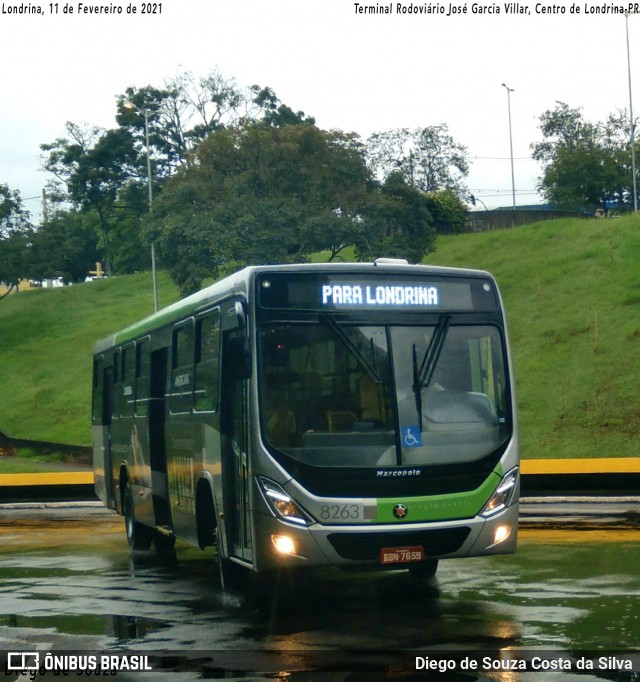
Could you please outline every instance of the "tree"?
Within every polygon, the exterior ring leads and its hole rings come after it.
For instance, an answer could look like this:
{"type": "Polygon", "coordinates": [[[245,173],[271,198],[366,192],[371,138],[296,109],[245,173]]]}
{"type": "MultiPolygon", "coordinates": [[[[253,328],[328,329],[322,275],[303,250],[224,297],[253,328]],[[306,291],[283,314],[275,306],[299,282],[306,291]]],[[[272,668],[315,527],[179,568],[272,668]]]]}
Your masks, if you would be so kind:
{"type": "Polygon", "coordinates": [[[31,276],[40,279],[52,277],[61,277],[67,282],[79,282],[84,281],[89,271],[93,269],[98,258],[98,238],[92,213],[76,211],[59,211],[33,234],[32,243],[32,259],[31,276]]]}
{"type": "Polygon", "coordinates": [[[628,146],[629,135],[628,118],[624,114],[610,115],[606,123],[585,121],[580,110],[559,102],[555,109],[544,112],[539,118],[543,141],[532,144],[532,157],[543,164],[543,172],[538,186],[548,201],[561,207],[574,210],[585,209],[606,209],[611,206],[622,207],[632,204],[631,187],[631,155],[628,146]]]}
{"type": "Polygon", "coordinates": [[[436,233],[433,228],[428,199],[425,194],[408,184],[402,173],[398,172],[389,175],[382,186],[371,194],[371,200],[364,212],[364,221],[366,225],[366,232],[356,237],[356,253],[359,260],[370,260],[378,256],[401,257],[415,263],[420,263],[424,256],[435,248],[436,233]]]}
{"type": "Polygon", "coordinates": [[[18,288],[20,280],[28,275],[30,254],[29,250],[31,237],[33,232],[29,219],[29,213],[25,210],[18,190],[11,190],[7,184],[0,183],[0,281],[4,282],[8,288],[7,293],[18,288]]]}
{"type": "MultiPolygon", "coordinates": [[[[610,114],[603,128],[604,144],[610,151],[613,170],[618,183],[614,190],[614,194],[617,198],[619,207],[631,209],[634,205],[633,188],[633,166],[630,146],[631,130],[629,115],[627,111],[619,111],[614,114],[610,114]]],[[[636,155],[640,154],[640,144],[635,140],[636,146],[636,155]]],[[[636,185],[638,181],[638,172],[636,168],[636,185]]]]}
{"type": "Polygon", "coordinates": [[[367,150],[368,160],[374,174],[378,178],[384,180],[394,173],[399,173],[408,184],[424,192],[432,192],[447,189],[460,196],[465,193],[464,180],[469,171],[466,147],[456,142],[450,135],[446,124],[413,130],[405,129],[396,129],[384,132],[375,133],[367,140],[367,150]]]}
{"type": "Polygon", "coordinates": [[[240,90],[234,79],[226,78],[215,69],[205,76],[197,79],[190,71],[180,74],[174,79],[165,82],[162,88],[147,86],[142,88],[128,87],[123,95],[117,98],[117,123],[131,134],[135,140],[136,147],[141,155],[146,155],[145,110],[149,129],[149,140],[154,163],[154,178],[159,179],[170,176],[178,168],[192,164],[197,146],[209,135],[220,127],[237,124],[247,113],[252,94],[240,90]]]}
{"type": "Polygon", "coordinates": [[[5,238],[14,232],[26,231],[30,227],[29,218],[29,213],[24,208],[23,203],[18,190],[11,190],[7,184],[0,183],[0,238],[5,238]]]}
{"type": "Polygon", "coordinates": [[[46,155],[43,162],[44,168],[56,177],[62,190],[62,196],[68,200],[73,207],[86,211],[93,211],[97,217],[104,251],[105,270],[108,275],[112,274],[112,252],[110,244],[110,230],[119,210],[118,197],[142,162],[135,148],[133,138],[130,132],[122,128],[103,131],[97,128],[87,128],[69,122],[66,126],[68,136],[40,146],[46,155]]]}
{"type": "Polygon", "coordinates": [[[163,182],[180,168],[189,165],[201,140],[228,120],[237,121],[246,98],[232,81],[214,72],[198,80],[189,73],[179,75],[163,87],[128,88],[118,99],[117,128],[105,131],[97,128],[67,123],[65,136],[41,147],[45,153],[43,167],[54,175],[56,182],[50,189],[52,198],[60,203],[68,202],[74,210],[86,213],[88,221],[97,225],[106,273],[129,272],[148,267],[148,251],[140,236],[140,218],[150,210],[147,194],[148,183],[152,182],[154,195],[161,191],[163,182]],[[151,179],[147,165],[147,150],[151,158],[151,179]],[[149,129],[148,150],[145,119],[149,129]]]}
{"type": "Polygon", "coordinates": [[[304,122],[315,125],[315,118],[307,116],[302,111],[294,112],[291,108],[280,101],[277,97],[272,89],[268,87],[262,88],[256,85],[250,87],[250,91],[253,95],[252,101],[262,113],[262,119],[266,124],[276,127],[283,127],[286,125],[293,125],[304,122]]]}
{"type": "Polygon", "coordinates": [[[152,183],[154,198],[159,196],[167,179],[196,162],[198,148],[204,139],[216,131],[262,117],[267,125],[274,128],[312,120],[282,104],[271,89],[255,86],[241,90],[235,81],[213,71],[199,79],[188,72],[180,74],[160,88],[149,86],[142,88],[130,87],[117,98],[117,128],[109,130],[67,123],[65,136],[41,147],[44,153],[43,166],[56,177],[48,188],[51,200],[86,214],[88,223],[97,225],[106,273],[132,271],[148,267],[148,250],[141,240],[140,220],[151,208],[147,197],[148,182],[152,183]],[[150,172],[147,163],[147,153],[151,166],[150,172]]]}
{"type": "Polygon", "coordinates": [[[348,232],[361,230],[358,215],[369,199],[368,184],[370,179],[357,137],[335,131],[324,131],[307,122],[277,127],[265,122],[246,122],[241,125],[216,130],[198,149],[195,164],[178,172],[168,183],[146,225],[146,237],[153,240],[163,261],[183,293],[197,289],[204,277],[216,276],[221,265],[255,263],[280,263],[303,259],[308,252],[327,248],[335,254],[354,239],[348,232]]]}
{"type": "Polygon", "coordinates": [[[433,226],[438,234],[443,234],[458,233],[463,231],[467,215],[467,207],[455,193],[450,190],[446,189],[435,192],[426,193],[427,205],[433,220],[433,226]]]}
{"type": "Polygon", "coordinates": [[[417,263],[434,247],[435,238],[429,206],[430,199],[422,192],[409,184],[401,173],[393,173],[381,184],[373,180],[365,161],[364,148],[356,135],[335,131],[324,131],[305,121],[277,126],[267,120],[218,129],[199,146],[194,164],[182,169],[168,181],[145,226],[146,237],[154,242],[160,256],[183,294],[197,290],[204,278],[217,276],[220,269],[252,264],[304,261],[311,252],[327,250],[334,259],[346,246],[355,245],[358,259],[366,260],[383,255],[405,257],[417,263]]]}

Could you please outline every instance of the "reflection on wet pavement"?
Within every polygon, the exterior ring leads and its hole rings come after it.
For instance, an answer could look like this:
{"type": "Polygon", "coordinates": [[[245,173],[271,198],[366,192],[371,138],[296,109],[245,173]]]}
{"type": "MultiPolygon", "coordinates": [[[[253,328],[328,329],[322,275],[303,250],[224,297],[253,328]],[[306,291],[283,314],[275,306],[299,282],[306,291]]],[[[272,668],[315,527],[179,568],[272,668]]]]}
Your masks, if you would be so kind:
{"type": "MultiPolygon", "coordinates": [[[[180,544],[175,560],[161,564],[154,555],[130,557],[120,519],[80,522],[0,522],[0,649],[126,649],[149,652],[197,652],[215,660],[232,654],[236,670],[251,670],[249,652],[273,651],[280,656],[303,656],[304,652],[364,652],[389,652],[440,649],[499,651],[509,647],[553,649],[562,651],[632,649],[638,646],[640,629],[635,612],[640,594],[640,532],[634,530],[573,532],[522,531],[517,555],[442,562],[436,581],[425,584],[412,581],[406,573],[366,574],[326,570],[293,576],[283,572],[269,589],[255,585],[247,597],[221,593],[214,555],[180,544]]],[[[511,679],[491,673],[491,679],[511,679]]],[[[579,679],[605,679],[591,675],[579,679]]]]}

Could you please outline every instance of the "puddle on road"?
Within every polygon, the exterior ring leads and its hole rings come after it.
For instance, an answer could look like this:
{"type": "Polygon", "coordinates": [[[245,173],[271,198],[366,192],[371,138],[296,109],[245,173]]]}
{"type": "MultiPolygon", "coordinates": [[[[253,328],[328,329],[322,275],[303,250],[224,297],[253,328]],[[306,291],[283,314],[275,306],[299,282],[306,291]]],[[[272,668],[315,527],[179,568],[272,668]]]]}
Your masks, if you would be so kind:
{"type": "Polygon", "coordinates": [[[103,635],[114,637],[117,641],[124,642],[143,639],[149,633],[159,631],[169,626],[165,623],[149,619],[126,616],[80,614],[76,615],[52,614],[41,616],[28,616],[13,614],[0,615],[0,627],[22,628],[30,630],[50,630],[61,634],[87,636],[103,635]]]}
{"type": "Polygon", "coordinates": [[[0,529],[0,649],[34,645],[68,649],[121,647],[144,651],[227,652],[241,662],[244,652],[268,649],[278,652],[340,651],[355,650],[383,651],[452,646],[464,649],[545,648],[564,651],[637,647],[638,625],[635,609],[640,593],[640,532],[565,535],[524,532],[517,555],[442,562],[436,583],[424,586],[409,580],[406,574],[352,574],[322,570],[290,581],[284,573],[276,587],[246,598],[221,593],[213,555],[180,544],[176,562],[160,564],[153,557],[130,557],[120,526],[102,531],[86,524],[79,527],[73,538],[52,529],[0,529]],[[17,536],[21,542],[6,542],[17,536]]]}

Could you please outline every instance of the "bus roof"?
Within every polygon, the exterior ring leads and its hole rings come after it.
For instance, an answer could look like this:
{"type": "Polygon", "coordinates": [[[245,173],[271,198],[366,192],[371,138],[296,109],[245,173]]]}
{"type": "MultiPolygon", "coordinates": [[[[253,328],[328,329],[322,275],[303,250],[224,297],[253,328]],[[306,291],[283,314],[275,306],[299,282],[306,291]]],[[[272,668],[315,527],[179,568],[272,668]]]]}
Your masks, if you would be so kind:
{"type": "Polygon", "coordinates": [[[490,273],[479,270],[426,265],[411,265],[398,259],[379,259],[372,263],[313,263],[249,266],[221,279],[213,284],[150,315],[145,318],[102,339],[97,342],[94,352],[99,353],[172,323],[213,303],[235,294],[246,294],[255,275],[263,272],[294,273],[314,273],[324,272],[329,273],[348,272],[360,274],[371,273],[377,270],[404,274],[484,277],[494,279],[490,273]]]}

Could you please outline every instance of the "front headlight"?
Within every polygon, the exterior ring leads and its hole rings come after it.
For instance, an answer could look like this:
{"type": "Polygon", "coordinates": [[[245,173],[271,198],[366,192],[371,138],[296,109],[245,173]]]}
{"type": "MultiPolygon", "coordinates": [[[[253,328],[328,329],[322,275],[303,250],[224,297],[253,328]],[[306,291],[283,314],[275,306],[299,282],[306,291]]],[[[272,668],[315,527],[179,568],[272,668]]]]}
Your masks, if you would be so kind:
{"type": "Polygon", "coordinates": [[[489,499],[480,513],[480,515],[486,518],[491,516],[503,510],[509,505],[517,485],[518,477],[518,467],[515,467],[506,474],[489,499]]]}
{"type": "Polygon", "coordinates": [[[275,515],[282,520],[288,522],[303,526],[307,526],[313,523],[314,521],[284,490],[283,488],[271,480],[261,476],[257,478],[262,493],[268,505],[275,515]]]}

